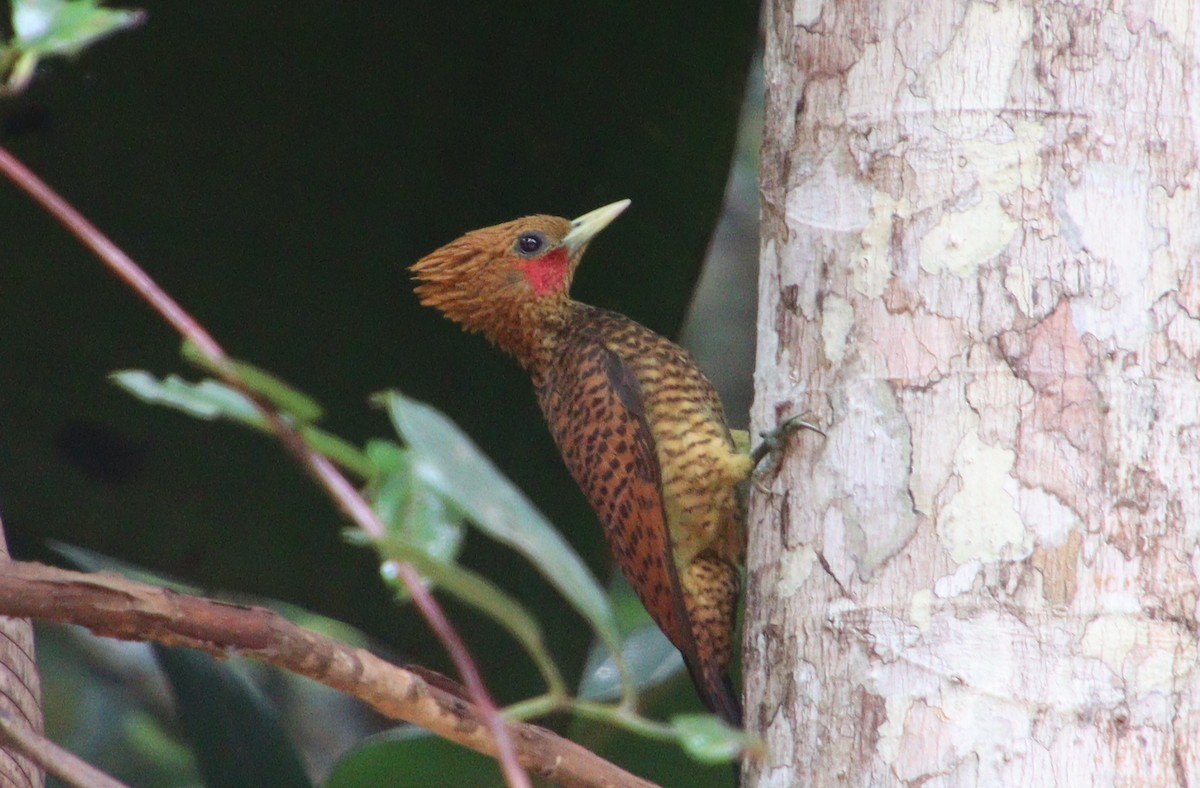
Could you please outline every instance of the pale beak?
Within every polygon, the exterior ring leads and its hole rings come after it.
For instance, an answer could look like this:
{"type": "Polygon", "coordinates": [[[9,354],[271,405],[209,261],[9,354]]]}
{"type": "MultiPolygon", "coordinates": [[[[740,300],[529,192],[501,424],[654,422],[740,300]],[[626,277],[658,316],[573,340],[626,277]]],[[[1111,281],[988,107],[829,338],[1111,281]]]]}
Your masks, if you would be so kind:
{"type": "Polygon", "coordinates": [[[572,254],[585,245],[597,234],[609,224],[630,205],[630,199],[625,199],[607,205],[589,212],[571,221],[571,229],[563,241],[572,254]]]}

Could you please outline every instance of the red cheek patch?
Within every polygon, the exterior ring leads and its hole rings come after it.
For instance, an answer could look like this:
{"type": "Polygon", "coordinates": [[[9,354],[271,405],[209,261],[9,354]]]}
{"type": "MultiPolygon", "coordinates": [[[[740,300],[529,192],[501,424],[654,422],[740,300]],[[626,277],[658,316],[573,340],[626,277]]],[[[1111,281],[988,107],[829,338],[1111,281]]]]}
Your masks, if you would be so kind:
{"type": "Polygon", "coordinates": [[[527,261],[522,268],[523,273],[536,296],[543,296],[549,293],[563,290],[567,277],[568,261],[567,248],[559,247],[544,255],[527,261]]]}

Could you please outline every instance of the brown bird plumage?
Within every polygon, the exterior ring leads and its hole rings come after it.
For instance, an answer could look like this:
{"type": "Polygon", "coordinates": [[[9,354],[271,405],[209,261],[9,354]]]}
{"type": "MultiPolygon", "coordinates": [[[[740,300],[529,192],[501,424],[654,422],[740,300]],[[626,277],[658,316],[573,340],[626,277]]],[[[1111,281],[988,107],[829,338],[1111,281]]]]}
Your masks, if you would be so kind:
{"type": "Polygon", "coordinates": [[[624,316],[576,302],[568,296],[572,276],[589,241],[629,204],[623,200],[572,220],[538,215],[471,232],[412,265],[421,303],[435,307],[470,331],[479,331],[518,360],[531,376],[541,407],[566,464],[605,527],[606,538],[625,575],[660,628],[681,652],[705,705],[731,723],[741,725],[741,707],[727,677],[745,538],[734,485],[748,477],[755,464],[730,434],[718,395],[686,350],[624,316]]]}

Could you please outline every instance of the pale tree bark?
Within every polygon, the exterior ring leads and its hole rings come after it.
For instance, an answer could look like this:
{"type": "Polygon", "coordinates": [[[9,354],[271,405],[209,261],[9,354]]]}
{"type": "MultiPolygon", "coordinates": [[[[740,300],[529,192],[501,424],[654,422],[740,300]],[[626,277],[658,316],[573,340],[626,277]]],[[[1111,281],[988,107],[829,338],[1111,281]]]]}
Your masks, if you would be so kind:
{"type": "Polygon", "coordinates": [[[754,497],[748,562],[746,648],[747,724],[765,737],[769,756],[748,768],[747,785],[1103,786],[1200,784],[1200,681],[1197,614],[1200,560],[1200,198],[1197,188],[1197,134],[1200,124],[1200,12],[1192,0],[802,2],[767,3],[766,124],[762,164],[763,232],[755,425],[763,429],[787,415],[811,410],[828,434],[793,437],[778,474],[754,497]]]}
{"type": "MultiPolygon", "coordinates": [[[[36,663],[33,628],[30,619],[0,616],[0,715],[39,734],[43,728],[43,718],[41,705],[40,674],[36,663]]],[[[17,788],[39,788],[44,785],[45,777],[41,768],[18,748],[7,743],[7,737],[0,733],[0,784],[17,788]]],[[[8,553],[2,520],[0,523],[0,567],[8,560],[8,553]]]]}

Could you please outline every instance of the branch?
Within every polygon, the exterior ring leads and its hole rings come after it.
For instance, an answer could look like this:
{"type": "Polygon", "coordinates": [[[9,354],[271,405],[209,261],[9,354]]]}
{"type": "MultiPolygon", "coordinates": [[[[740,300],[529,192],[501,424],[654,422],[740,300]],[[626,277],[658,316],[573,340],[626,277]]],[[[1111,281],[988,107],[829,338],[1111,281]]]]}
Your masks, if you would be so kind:
{"type": "MultiPolygon", "coordinates": [[[[476,707],[450,691],[431,684],[415,671],[396,666],[363,649],[350,647],[296,625],[270,610],[196,597],[141,583],[113,573],[80,573],[28,562],[0,562],[0,615],[29,617],[87,627],[95,634],[124,640],[147,641],[202,650],[220,659],[234,654],[265,662],[305,676],[364,701],[388,717],[410,722],[479,752],[496,757],[495,741],[476,707]]],[[[578,745],[534,724],[510,722],[505,724],[522,768],[567,787],[613,786],[651,788],[655,785],[631,774],[578,745]]]]}
{"type": "MultiPolygon", "coordinates": [[[[0,717],[36,735],[43,730],[43,718],[41,704],[40,676],[36,662],[32,623],[26,618],[0,616],[0,717]]],[[[30,788],[41,787],[44,782],[44,776],[39,769],[37,760],[28,758],[24,748],[15,745],[7,748],[0,747],[0,784],[30,788]]],[[[0,566],[9,559],[3,524],[0,519],[0,566]]],[[[0,731],[0,742],[5,742],[5,736],[0,731]]]]}
{"type": "MultiPolygon", "coordinates": [[[[225,382],[239,391],[258,407],[278,438],[308,472],[321,484],[343,512],[377,543],[385,537],[386,530],[381,520],[357,491],[330,461],[312,448],[292,423],[282,417],[240,379],[222,348],[210,334],[119,247],[68,202],[5,149],[0,146],[0,170],[70,231],[108,267],[184,337],[196,345],[225,382]]],[[[399,574],[413,600],[447,650],[481,712],[483,720],[492,729],[498,745],[495,754],[508,784],[514,788],[526,788],[530,781],[514,764],[514,744],[507,737],[503,720],[488,694],[475,663],[458,633],[445,617],[432,594],[411,567],[401,564],[399,574]]]]}
{"type": "Polygon", "coordinates": [[[4,711],[0,711],[0,744],[21,753],[46,771],[73,786],[84,786],[88,788],[129,788],[124,784],[48,739],[23,722],[4,711]]]}

